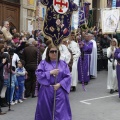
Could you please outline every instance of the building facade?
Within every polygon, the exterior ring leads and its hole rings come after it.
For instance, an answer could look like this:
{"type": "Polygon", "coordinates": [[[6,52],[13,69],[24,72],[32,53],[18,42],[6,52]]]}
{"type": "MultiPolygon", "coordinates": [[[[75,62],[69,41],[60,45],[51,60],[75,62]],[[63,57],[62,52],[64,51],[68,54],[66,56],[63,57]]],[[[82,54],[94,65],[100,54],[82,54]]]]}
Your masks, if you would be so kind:
{"type": "MultiPolygon", "coordinates": [[[[10,26],[12,26],[16,27],[18,31],[23,31],[21,30],[27,31],[31,31],[37,29],[38,29],[38,19],[37,21],[38,15],[38,8],[36,8],[36,1],[38,0],[0,0],[0,26],[2,26],[2,22],[5,20],[8,20],[10,22],[10,26]]],[[[84,2],[89,2],[91,3],[90,8],[91,9],[93,10],[93,19],[94,25],[97,25],[99,23],[100,19],[100,10],[97,8],[106,8],[107,6],[107,0],[81,0],[81,5],[84,2]]],[[[42,29],[43,21],[43,19],[45,15],[45,6],[44,8],[41,4],[40,13],[40,29],[42,29]]],[[[74,22],[75,24],[75,29],[77,26],[78,21],[76,20],[78,18],[76,14],[74,17],[73,15],[73,19],[76,19],[74,20],[72,21],[72,25],[74,28],[74,22]]],[[[79,4],[79,0],[74,0],[75,3],[79,4]]]]}
{"type": "Polygon", "coordinates": [[[21,4],[20,15],[20,30],[23,30],[31,32],[33,30],[38,29],[38,16],[40,16],[40,22],[39,20],[40,24],[39,29],[42,29],[43,22],[43,18],[45,14],[45,8],[40,4],[38,5],[37,0],[21,0],[21,4]],[[41,6],[39,8],[35,6],[41,6]],[[38,12],[38,9],[40,9],[40,12],[38,12]]]}
{"type": "Polygon", "coordinates": [[[12,26],[16,27],[19,31],[20,27],[20,0],[0,0],[0,26],[4,25],[3,24],[3,21],[7,21],[6,20],[10,22],[10,26],[12,26]]]}

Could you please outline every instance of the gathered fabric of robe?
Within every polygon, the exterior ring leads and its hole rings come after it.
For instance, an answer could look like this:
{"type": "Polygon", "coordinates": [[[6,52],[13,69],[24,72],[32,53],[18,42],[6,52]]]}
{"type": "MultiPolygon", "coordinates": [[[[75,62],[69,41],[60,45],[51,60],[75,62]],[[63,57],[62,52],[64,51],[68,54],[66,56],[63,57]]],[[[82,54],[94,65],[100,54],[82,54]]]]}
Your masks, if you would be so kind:
{"type": "MultiPolygon", "coordinates": [[[[60,53],[60,60],[64,60],[67,64],[69,63],[71,59],[71,55],[68,49],[65,45],[61,44],[59,47],[60,53]]],[[[46,56],[47,48],[46,48],[42,56],[42,60],[45,60],[46,56]]]]}
{"type": "Polygon", "coordinates": [[[77,65],[78,69],[78,80],[81,82],[89,82],[90,80],[90,61],[91,57],[90,59],[91,55],[89,54],[91,54],[93,46],[93,43],[91,41],[85,42],[87,41],[83,41],[84,43],[84,45],[82,49],[81,47],[81,52],[85,52],[84,53],[83,57],[82,54],[79,58],[78,63],[78,67],[77,65]]]}
{"type": "Polygon", "coordinates": [[[107,89],[111,90],[109,89],[117,90],[118,88],[118,84],[117,80],[116,71],[117,60],[114,60],[114,63],[113,62],[112,53],[113,55],[116,49],[115,47],[113,53],[110,46],[107,50],[107,57],[109,58],[108,61],[108,71],[107,84],[107,89]],[[113,69],[113,64],[114,64],[114,68],[116,69],[113,69]]]}
{"type": "Polygon", "coordinates": [[[79,57],[81,53],[78,45],[75,41],[70,41],[72,42],[68,45],[68,49],[70,49],[72,53],[73,57],[73,62],[71,76],[72,74],[72,79],[71,86],[72,86],[76,87],[78,82],[78,75],[77,66],[79,57]]]}
{"type": "MultiPolygon", "coordinates": [[[[54,85],[55,81],[55,77],[52,75],[50,75],[50,71],[56,68],[56,61],[52,61],[49,63],[44,60],[42,61],[41,61],[36,71],[37,80],[41,85],[40,89],[39,90],[38,99],[35,116],[35,120],[52,120],[54,97],[54,89],[52,85],[54,85]]],[[[68,66],[64,61],[60,60],[58,63],[59,74],[57,76],[57,83],[60,83],[61,85],[61,86],[56,92],[56,99],[55,116],[55,120],[72,120],[72,116],[71,111],[69,100],[69,95],[71,83],[71,77],[70,72],[68,66]]]]}
{"type": "Polygon", "coordinates": [[[91,55],[90,68],[90,75],[95,76],[93,77],[97,77],[97,48],[96,41],[95,40],[91,40],[91,41],[93,44],[92,52],[91,55]]]}
{"type": "Polygon", "coordinates": [[[119,97],[120,99],[120,48],[119,48],[117,49],[116,50],[114,56],[117,61],[117,64],[116,69],[117,75],[118,85],[119,97]]]}

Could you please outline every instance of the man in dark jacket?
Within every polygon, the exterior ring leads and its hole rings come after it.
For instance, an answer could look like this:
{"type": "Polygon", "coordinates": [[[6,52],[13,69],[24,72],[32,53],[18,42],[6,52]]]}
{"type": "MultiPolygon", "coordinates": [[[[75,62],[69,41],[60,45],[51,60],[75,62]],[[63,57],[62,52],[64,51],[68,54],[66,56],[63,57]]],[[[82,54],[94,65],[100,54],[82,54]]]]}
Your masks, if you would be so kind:
{"type": "MultiPolygon", "coordinates": [[[[1,97],[1,93],[3,86],[4,82],[3,73],[3,68],[6,63],[6,58],[2,58],[1,52],[2,46],[1,44],[0,46],[0,95],[1,97]]],[[[1,99],[0,97],[0,115],[7,114],[4,112],[2,112],[1,107],[1,102],[2,104],[1,99]]]]}
{"type": "Polygon", "coordinates": [[[25,92],[25,96],[28,97],[31,95],[32,92],[32,97],[35,97],[35,92],[36,80],[35,71],[37,67],[37,57],[39,62],[40,62],[41,58],[41,53],[39,50],[39,57],[38,54],[38,50],[36,46],[35,48],[35,44],[36,42],[34,38],[30,38],[29,41],[29,46],[24,49],[23,54],[23,58],[25,62],[25,67],[28,73],[28,78],[25,82],[25,90],[26,88],[25,92]]]}

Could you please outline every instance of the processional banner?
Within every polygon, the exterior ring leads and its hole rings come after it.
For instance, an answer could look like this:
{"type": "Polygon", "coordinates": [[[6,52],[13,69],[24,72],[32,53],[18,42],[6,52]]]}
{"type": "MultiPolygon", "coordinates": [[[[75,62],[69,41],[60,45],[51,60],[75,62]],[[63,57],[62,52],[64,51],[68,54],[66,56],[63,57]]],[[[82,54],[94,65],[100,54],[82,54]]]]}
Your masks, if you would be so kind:
{"type": "Polygon", "coordinates": [[[108,10],[101,10],[101,16],[102,28],[102,32],[105,33],[110,33],[111,34],[116,32],[120,32],[120,21],[119,23],[120,17],[120,13],[119,9],[110,9],[108,10]]]}
{"type": "Polygon", "coordinates": [[[77,11],[78,10],[78,6],[72,1],[74,0],[41,0],[41,3],[46,6],[46,13],[44,23],[43,30],[44,34],[50,37],[51,38],[54,45],[59,45],[64,38],[68,37],[71,31],[71,23],[72,15],[73,11],[77,11]]]}

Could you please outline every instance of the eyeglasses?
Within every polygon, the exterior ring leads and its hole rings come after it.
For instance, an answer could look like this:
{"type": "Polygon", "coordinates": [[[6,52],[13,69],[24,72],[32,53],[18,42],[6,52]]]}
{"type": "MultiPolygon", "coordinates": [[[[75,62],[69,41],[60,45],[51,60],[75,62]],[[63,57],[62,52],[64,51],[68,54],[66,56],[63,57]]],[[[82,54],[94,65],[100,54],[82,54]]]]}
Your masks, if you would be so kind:
{"type": "Polygon", "coordinates": [[[52,50],[48,52],[51,53],[54,54],[52,53],[57,53],[57,50],[52,50]]]}

